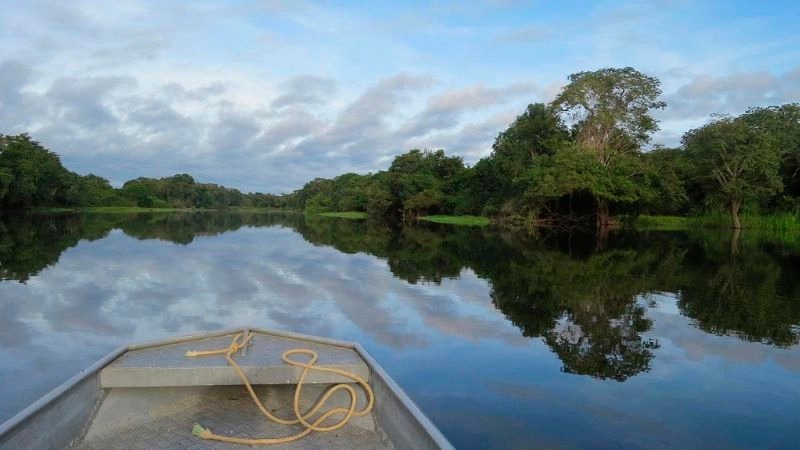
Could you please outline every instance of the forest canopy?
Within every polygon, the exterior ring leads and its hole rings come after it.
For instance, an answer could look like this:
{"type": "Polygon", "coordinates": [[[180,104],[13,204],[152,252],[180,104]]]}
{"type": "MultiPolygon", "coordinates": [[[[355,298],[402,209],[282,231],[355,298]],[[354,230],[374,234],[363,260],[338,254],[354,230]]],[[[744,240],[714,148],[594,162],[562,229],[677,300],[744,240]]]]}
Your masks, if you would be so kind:
{"type": "Polygon", "coordinates": [[[224,209],[234,207],[286,207],[291,197],[263,193],[244,194],[237,190],[214,184],[197,183],[190,175],[180,174],[164,178],[138,178],[127,182],[119,189],[113,187],[108,180],[93,174],[81,176],[65,168],[57,154],[45,148],[26,133],[14,136],[0,135],[0,209],[26,209],[36,207],[85,207],[108,206],[157,208],[195,208],[224,209]]]}
{"type": "Polygon", "coordinates": [[[64,168],[57,154],[45,148],[27,134],[0,137],[0,208],[123,206],[153,208],[191,208],[220,209],[240,207],[290,208],[312,211],[361,211],[373,216],[407,221],[430,214],[484,215],[506,224],[555,224],[593,222],[603,228],[618,222],[620,216],[651,215],[690,215],[726,210],[734,228],[742,226],[739,217],[743,211],[756,214],[800,213],[800,103],[751,108],[739,116],[714,116],[711,122],[684,134],[678,147],[647,146],[659,125],[652,112],[664,108],[659,80],[628,67],[574,73],[551,104],[530,103],[505,130],[499,131],[489,155],[468,167],[461,158],[438,150],[414,149],[395,157],[388,169],[368,174],[347,173],[331,179],[316,178],[290,194],[245,193],[219,185],[199,182],[186,173],[163,178],[135,178],[116,188],[97,174],[79,175],[64,168]]]}

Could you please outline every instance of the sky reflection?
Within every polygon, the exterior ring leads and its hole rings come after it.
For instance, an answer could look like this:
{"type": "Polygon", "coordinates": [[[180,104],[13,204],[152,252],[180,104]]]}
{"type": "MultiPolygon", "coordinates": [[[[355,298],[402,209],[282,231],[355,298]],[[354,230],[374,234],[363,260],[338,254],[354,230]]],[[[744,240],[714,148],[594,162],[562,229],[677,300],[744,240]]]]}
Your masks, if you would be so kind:
{"type": "MultiPolygon", "coordinates": [[[[800,345],[776,346],[724,334],[709,334],[681,312],[679,293],[642,292],[631,299],[649,325],[637,338],[658,342],[646,369],[619,380],[569,373],[564,357],[594,344],[636,316],[604,319],[582,302],[568,307],[564,316],[578,327],[591,326],[583,314],[613,325],[588,331],[593,342],[554,351],[552,337],[525,338],[518,326],[529,322],[526,310],[499,310],[497,298],[507,286],[478,269],[463,267],[457,275],[432,282],[409,283],[390,270],[388,260],[365,251],[347,254],[331,246],[309,243],[307,230],[276,226],[244,228],[214,236],[197,236],[186,246],[156,239],[137,240],[117,228],[100,240],[82,241],[62,253],[57,263],[42,270],[23,283],[8,280],[0,284],[0,421],[8,417],[117,346],[180,334],[251,324],[361,342],[422,407],[458,447],[698,447],[721,448],[789,446],[800,438],[794,419],[800,403],[800,345]]],[[[521,270],[533,279],[542,279],[535,266],[521,270]]]]}

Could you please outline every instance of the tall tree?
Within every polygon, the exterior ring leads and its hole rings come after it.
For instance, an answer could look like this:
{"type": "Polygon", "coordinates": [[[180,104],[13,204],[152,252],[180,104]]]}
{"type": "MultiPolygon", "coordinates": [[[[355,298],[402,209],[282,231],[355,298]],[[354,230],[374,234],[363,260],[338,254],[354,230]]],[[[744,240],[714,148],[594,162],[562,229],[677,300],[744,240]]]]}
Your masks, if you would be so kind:
{"type": "MultiPolygon", "coordinates": [[[[641,145],[649,141],[651,134],[658,129],[657,122],[650,114],[653,109],[660,109],[667,105],[658,99],[661,94],[660,81],[656,78],[645,75],[630,67],[620,69],[610,68],[573,74],[569,76],[569,84],[564,87],[553,103],[553,107],[562,112],[565,119],[572,124],[574,134],[580,150],[590,153],[600,165],[607,167],[615,166],[620,160],[640,153],[641,145]]],[[[610,224],[609,209],[609,199],[595,194],[598,226],[604,227],[610,224]]]]}
{"type": "Polygon", "coordinates": [[[800,211],[800,103],[791,103],[782,105],[757,108],[750,108],[741,118],[758,129],[768,133],[781,154],[780,174],[783,184],[783,188],[778,197],[772,199],[770,207],[778,209],[800,211]]]}
{"type": "Polygon", "coordinates": [[[782,185],[779,174],[780,152],[774,141],[766,131],[741,118],[721,117],[711,123],[686,133],[682,139],[688,155],[694,166],[697,178],[705,182],[711,192],[717,195],[724,203],[731,217],[731,226],[735,229],[741,228],[740,211],[743,204],[749,200],[759,200],[780,190],[782,185]]]}

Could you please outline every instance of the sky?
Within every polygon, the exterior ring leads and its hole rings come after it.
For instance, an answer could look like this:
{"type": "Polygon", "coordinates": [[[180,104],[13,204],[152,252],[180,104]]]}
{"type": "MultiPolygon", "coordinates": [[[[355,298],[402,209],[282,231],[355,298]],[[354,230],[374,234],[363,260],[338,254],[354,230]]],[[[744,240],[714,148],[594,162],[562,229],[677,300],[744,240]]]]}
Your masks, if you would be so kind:
{"type": "Polygon", "coordinates": [[[394,156],[413,148],[444,149],[471,164],[489,154],[494,138],[530,103],[551,101],[573,72],[630,66],[660,79],[666,108],[655,113],[661,127],[650,143],[677,146],[684,131],[703,125],[714,113],[740,114],[750,107],[800,101],[800,1],[536,1],[336,2],[286,1],[20,1],[0,0],[0,134],[28,133],[59,155],[70,170],[103,176],[117,186],[132,178],[191,173],[197,181],[221,184],[248,192],[290,192],[316,177],[330,177],[349,172],[366,173],[386,169],[394,156]]]}

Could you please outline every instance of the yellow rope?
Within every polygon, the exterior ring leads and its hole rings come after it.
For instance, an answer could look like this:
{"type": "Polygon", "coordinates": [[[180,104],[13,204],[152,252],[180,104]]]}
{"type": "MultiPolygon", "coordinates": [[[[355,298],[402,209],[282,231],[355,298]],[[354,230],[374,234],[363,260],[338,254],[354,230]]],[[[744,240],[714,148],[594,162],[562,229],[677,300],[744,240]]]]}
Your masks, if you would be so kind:
{"type": "Polygon", "coordinates": [[[242,333],[235,335],[229,347],[210,351],[188,351],[185,356],[194,357],[224,354],[228,362],[235,370],[247,389],[259,410],[270,420],[277,423],[287,425],[302,424],[306,429],[294,435],[277,438],[241,438],[218,435],[196,423],[193,428],[193,433],[204,439],[251,445],[263,445],[289,443],[303,437],[314,431],[331,431],[343,427],[352,417],[365,415],[372,409],[374,402],[374,394],[368,383],[360,377],[352,373],[334,368],[319,367],[315,365],[318,358],[317,352],[307,349],[292,349],[283,353],[281,359],[288,364],[303,369],[297,383],[293,399],[294,419],[286,419],[275,416],[264,406],[253,389],[250,382],[240,367],[231,356],[245,346],[254,335],[250,334],[241,342],[242,333]],[[333,373],[349,378],[361,385],[367,396],[367,405],[361,410],[356,411],[357,393],[352,386],[342,383],[335,385],[325,392],[305,414],[300,412],[300,396],[305,377],[310,370],[333,373]],[[350,395],[351,401],[349,408],[337,407],[329,409],[312,422],[308,422],[324,405],[331,396],[339,390],[346,390],[350,395]],[[333,415],[345,413],[344,417],[331,426],[320,425],[333,415]],[[311,357],[306,363],[289,359],[293,354],[303,354],[311,357]]]}

